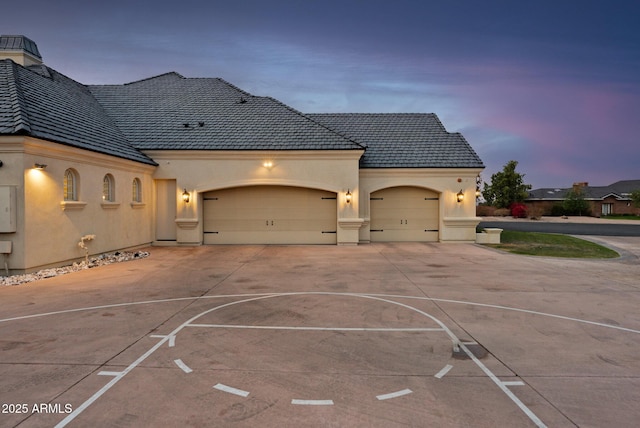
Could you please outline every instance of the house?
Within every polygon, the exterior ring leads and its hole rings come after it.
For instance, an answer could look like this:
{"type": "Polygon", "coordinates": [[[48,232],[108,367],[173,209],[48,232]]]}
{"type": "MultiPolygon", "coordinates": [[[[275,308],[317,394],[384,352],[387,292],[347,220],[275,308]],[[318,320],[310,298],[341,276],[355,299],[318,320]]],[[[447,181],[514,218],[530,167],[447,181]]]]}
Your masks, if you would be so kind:
{"type": "Polygon", "coordinates": [[[96,235],[88,244],[91,254],[148,245],[289,244],[323,244],[352,245],[381,241],[470,242],[475,240],[475,179],[485,166],[461,134],[447,132],[435,114],[304,114],[270,97],[255,96],[219,78],[188,78],[173,72],[121,85],[84,85],[45,65],[35,42],[23,36],[0,36],[0,244],[11,272],[24,272],[67,263],[84,255],[77,245],[83,235],[96,235]]]}
{"type": "Polygon", "coordinates": [[[632,191],[640,190],[640,180],[625,180],[616,182],[607,186],[589,186],[589,182],[575,182],[571,188],[543,188],[530,191],[529,196],[525,201],[529,207],[539,210],[544,215],[551,215],[554,205],[562,205],[568,194],[573,191],[577,191],[581,193],[583,198],[589,203],[590,207],[591,215],[599,217],[609,215],[637,214],[640,210],[633,205],[631,198],[632,191]]]}

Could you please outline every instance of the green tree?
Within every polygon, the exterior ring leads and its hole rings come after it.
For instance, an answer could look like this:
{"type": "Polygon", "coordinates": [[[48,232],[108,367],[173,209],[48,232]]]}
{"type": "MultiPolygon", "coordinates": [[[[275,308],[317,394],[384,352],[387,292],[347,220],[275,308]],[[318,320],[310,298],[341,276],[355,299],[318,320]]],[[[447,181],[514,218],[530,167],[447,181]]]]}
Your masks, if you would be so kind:
{"type": "Polygon", "coordinates": [[[632,203],[636,208],[640,208],[640,189],[632,191],[630,196],[632,201],[632,203]]]}
{"type": "Polygon", "coordinates": [[[499,208],[508,208],[513,202],[523,202],[528,196],[528,192],[532,186],[524,183],[524,174],[517,173],[516,169],[518,162],[512,159],[504,166],[503,171],[496,173],[491,176],[491,184],[484,183],[484,189],[482,193],[484,198],[489,205],[499,208]]]}
{"type": "Polygon", "coordinates": [[[585,200],[584,195],[581,189],[577,188],[569,191],[566,196],[563,202],[563,206],[565,215],[577,215],[581,216],[590,214],[590,207],[589,202],[585,200]]]}

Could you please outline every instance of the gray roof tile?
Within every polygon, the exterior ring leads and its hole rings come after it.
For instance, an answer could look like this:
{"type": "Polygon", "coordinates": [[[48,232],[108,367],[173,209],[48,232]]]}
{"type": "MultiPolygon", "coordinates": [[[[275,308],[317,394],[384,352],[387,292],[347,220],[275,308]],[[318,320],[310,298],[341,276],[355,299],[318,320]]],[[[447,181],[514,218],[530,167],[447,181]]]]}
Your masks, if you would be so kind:
{"type": "Polygon", "coordinates": [[[361,168],[484,168],[483,162],[460,133],[448,133],[435,114],[413,113],[352,113],[328,114],[308,114],[309,117],[367,146],[367,150],[360,161],[361,168]]]}
{"type": "Polygon", "coordinates": [[[175,72],[123,85],[103,85],[89,86],[90,90],[134,146],[141,150],[158,149],[172,150],[183,149],[216,150],[303,150],[364,149],[361,145],[311,120],[301,113],[272,98],[254,96],[219,78],[185,78],[175,72]]]}
{"type": "Polygon", "coordinates": [[[0,134],[23,134],[93,151],[153,165],[155,162],[129,144],[126,138],[86,87],[53,70],[41,65],[26,68],[16,64],[10,60],[0,60],[0,134]]]}

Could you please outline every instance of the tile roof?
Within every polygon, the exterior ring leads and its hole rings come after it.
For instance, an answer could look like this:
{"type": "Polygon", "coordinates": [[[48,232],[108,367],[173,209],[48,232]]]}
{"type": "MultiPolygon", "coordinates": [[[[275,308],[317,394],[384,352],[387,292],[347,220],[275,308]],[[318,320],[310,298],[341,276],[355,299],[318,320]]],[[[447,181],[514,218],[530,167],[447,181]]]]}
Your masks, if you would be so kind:
{"type": "Polygon", "coordinates": [[[86,87],[43,65],[31,66],[27,68],[16,64],[10,60],[0,60],[0,135],[27,135],[80,148],[148,164],[155,165],[155,162],[129,144],[126,138],[86,87]]]}
{"type": "Polygon", "coordinates": [[[359,142],[367,145],[367,149],[360,161],[360,168],[484,168],[482,161],[461,134],[448,132],[435,114],[411,113],[348,113],[338,114],[308,114],[309,117],[359,142]]]}
{"type": "MultiPolygon", "coordinates": [[[[625,200],[630,199],[630,193],[636,190],[640,190],[640,180],[623,180],[611,184],[607,186],[589,186],[581,187],[585,199],[594,200],[601,200],[609,196],[625,200]]],[[[568,188],[543,188],[535,189],[530,191],[527,200],[562,200],[566,199],[567,195],[574,187],[568,188]]]]}
{"type": "Polygon", "coordinates": [[[334,150],[364,149],[361,145],[317,123],[301,113],[272,98],[254,96],[219,78],[186,78],[176,73],[169,73],[124,85],[93,85],[88,88],[136,148],[143,150],[157,149],[166,150],[334,150]]]}
{"type": "Polygon", "coordinates": [[[7,60],[0,60],[0,134],[10,135],[23,134],[153,165],[157,164],[141,151],[148,150],[359,150],[367,149],[359,162],[362,168],[483,168],[483,163],[461,134],[447,132],[435,114],[304,114],[270,97],[254,96],[219,78],[186,78],[176,73],[169,73],[122,85],[83,85],[43,65],[24,67],[7,60]]]}

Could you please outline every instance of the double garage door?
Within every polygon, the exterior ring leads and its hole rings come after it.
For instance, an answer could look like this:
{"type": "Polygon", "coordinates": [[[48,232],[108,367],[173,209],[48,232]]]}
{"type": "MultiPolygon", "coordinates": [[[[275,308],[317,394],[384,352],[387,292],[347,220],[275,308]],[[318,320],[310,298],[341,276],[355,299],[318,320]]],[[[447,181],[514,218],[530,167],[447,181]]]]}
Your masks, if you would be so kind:
{"type": "Polygon", "coordinates": [[[421,242],[435,242],[439,240],[439,195],[435,192],[423,188],[413,187],[393,187],[371,193],[370,202],[370,226],[372,242],[414,241],[421,242]]]}
{"type": "Polygon", "coordinates": [[[203,227],[205,244],[337,244],[337,204],[336,193],[313,189],[283,186],[248,186],[208,192],[203,195],[203,227]]]}

